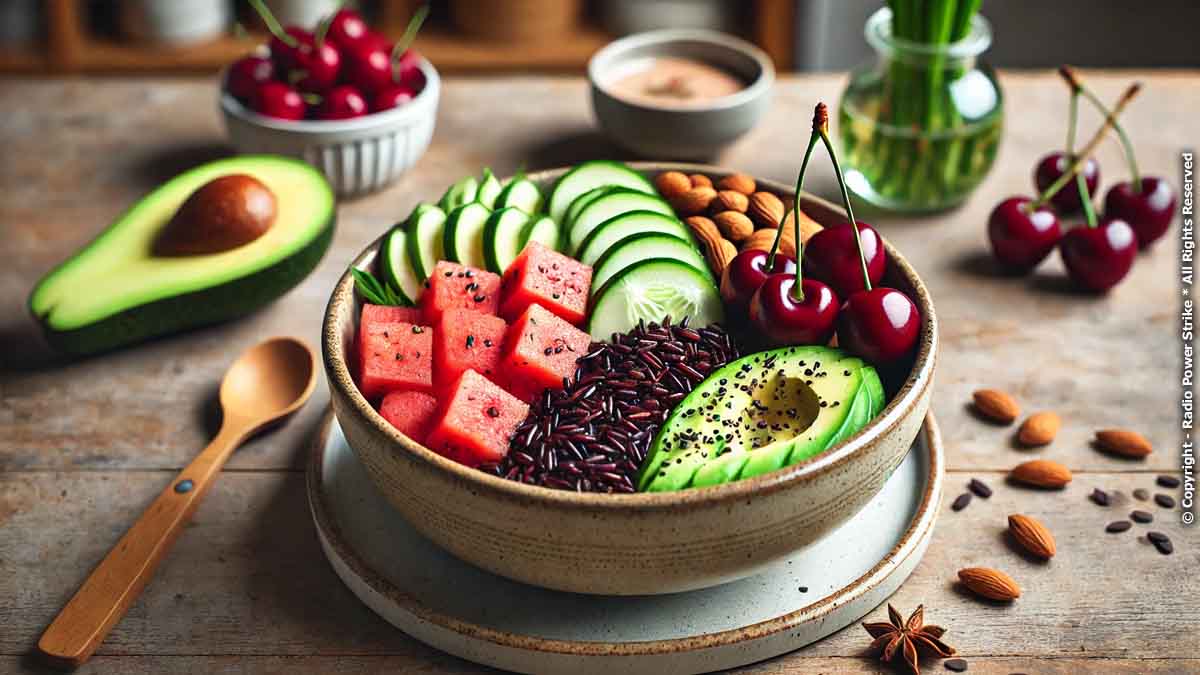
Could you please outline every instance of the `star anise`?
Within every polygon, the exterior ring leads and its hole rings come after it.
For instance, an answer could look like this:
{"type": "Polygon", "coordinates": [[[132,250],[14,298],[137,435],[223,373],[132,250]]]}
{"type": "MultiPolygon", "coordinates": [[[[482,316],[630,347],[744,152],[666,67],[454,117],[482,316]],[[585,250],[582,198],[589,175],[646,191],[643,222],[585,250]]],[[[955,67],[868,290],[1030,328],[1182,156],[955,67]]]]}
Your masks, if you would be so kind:
{"type": "Polygon", "coordinates": [[[893,661],[899,654],[913,675],[919,675],[919,653],[934,654],[943,658],[953,655],[956,650],[940,640],[946,629],[935,625],[924,625],[923,620],[923,605],[919,606],[905,622],[897,610],[888,604],[889,622],[865,623],[861,624],[874,639],[870,646],[871,651],[880,653],[880,661],[893,661]]]}

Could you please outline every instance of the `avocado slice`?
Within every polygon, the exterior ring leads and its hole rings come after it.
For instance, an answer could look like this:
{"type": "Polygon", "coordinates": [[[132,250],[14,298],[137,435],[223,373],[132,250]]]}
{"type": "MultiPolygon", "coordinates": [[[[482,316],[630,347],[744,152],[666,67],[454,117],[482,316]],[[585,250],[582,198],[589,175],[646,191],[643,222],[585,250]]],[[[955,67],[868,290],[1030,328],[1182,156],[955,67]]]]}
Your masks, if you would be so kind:
{"type": "Polygon", "coordinates": [[[94,240],[42,278],[30,294],[29,309],[40,322],[49,342],[63,352],[79,355],[101,352],[147,339],[241,316],[271,302],[303,280],[315,267],[332,241],[336,210],[333,189],[320,171],[298,160],[276,156],[242,156],[206,163],[171,179],[135,203],[94,240]],[[274,223],[258,238],[234,249],[210,254],[165,257],[153,255],[154,240],[191,193],[213,179],[230,174],[248,174],[268,186],[276,196],[277,214],[274,223]]]}
{"type": "MultiPolygon", "coordinates": [[[[732,362],[712,374],[677,405],[655,438],[639,476],[638,489],[655,492],[716,485],[773,471],[820,453],[868,423],[876,411],[876,385],[868,383],[872,377],[879,382],[873,368],[839,350],[820,346],[795,346],[753,354],[732,362]]],[[[878,387],[879,404],[882,408],[882,386],[878,387]]]]}

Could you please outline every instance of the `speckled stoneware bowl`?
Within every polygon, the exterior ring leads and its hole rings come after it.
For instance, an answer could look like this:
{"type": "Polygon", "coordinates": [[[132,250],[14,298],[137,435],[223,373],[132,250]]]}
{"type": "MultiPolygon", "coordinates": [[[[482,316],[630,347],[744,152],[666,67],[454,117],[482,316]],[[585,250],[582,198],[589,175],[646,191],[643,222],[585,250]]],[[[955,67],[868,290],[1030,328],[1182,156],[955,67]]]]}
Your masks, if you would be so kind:
{"type": "MultiPolygon", "coordinates": [[[[412,441],[385,421],[358,391],[347,364],[361,308],[349,272],[335,286],[324,320],[322,344],[333,409],[349,443],[381,491],[418,531],[461,559],[502,576],[543,587],[574,592],[617,595],[670,593],[707,587],[749,576],[772,562],[804,548],[853,515],[876,494],[910,448],[929,409],[938,343],[937,320],[928,291],[906,260],[888,244],[889,268],[884,282],[909,294],[922,314],[922,332],[913,364],[883,413],[853,437],[824,454],[766,475],[719,486],[668,493],[623,495],[583,494],[515,483],[457,464],[412,441]]],[[[731,172],[714,167],[684,164],[634,163],[629,166],[650,176],[666,169],[721,177],[731,172]]],[[[839,208],[805,194],[800,206],[819,223],[832,223],[845,219],[839,208]]],[[[380,243],[376,240],[352,264],[363,270],[373,267],[380,243]]],[[[547,190],[565,170],[557,169],[528,175],[547,190]]],[[[760,188],[791,196],[788,186],[760,180],[760,188]]]]}

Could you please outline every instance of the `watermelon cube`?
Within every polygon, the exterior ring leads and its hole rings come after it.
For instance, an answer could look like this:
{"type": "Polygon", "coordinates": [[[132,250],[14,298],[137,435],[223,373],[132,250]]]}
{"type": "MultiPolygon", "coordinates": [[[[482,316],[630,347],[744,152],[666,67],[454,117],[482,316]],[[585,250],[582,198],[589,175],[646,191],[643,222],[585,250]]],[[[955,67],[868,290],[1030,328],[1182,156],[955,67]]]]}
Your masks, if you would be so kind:
{"type": "Polygon", "coordinates": [[[384,305],[364,304],[361,313],[360,326],[378,322],[404,322],[414,324],[421,324],[422,315],[420,310],[415,307],[388,306],[384,305]]]}
{"type": "Polygon", "coordinates": [[[471,369],[497,382],[497,368],[503,349],[507,323],[499,317],[467,309],[449,309],[443,313],[442,320],[434,334],[433,352],[434,356],[433,366],[435,390],[444,391],[456,382],[465,370],[471,369]]]}
{"type": "Polygon", "coordinates": [[[432,425],[437,407],[437,400],[431,395],[425,392],[397,390],[384,396],[379,409],[381,415],[399,431],[418,443],[424,444],[432,425]]]}
{"type": "Polygon", "coordinates": [[[564,378],[570,377],[576,369],[576,360],[587,352],[591,342],[590,336],[538,304],[531,304],[509,329],[505,354],[501,363],[501,373],[511,392],[523,401],[534,401],[546,388],[562,388],[564,378]]]}
{"type": "Polygon", "coordinates": [[[496,314],[499,302],[500,277],[493,273],[447,261],[440,261],[435,264],[434,272],[426,282],[426,288],[422,293],[420,301],[424,322],[428,325],[439,325],[444,311],[455,308],[470,309],[487,314],[496,314]]]}
{"type": "Polygon", "coordinates": [[[447,457],[469,466],[476,466],[482,463],[499,461],[507,452],[510,438],[527,415],[529,406],[473,370],[465,370],[452,387],[452,391],[440,409],[440,414],[427,438],[427,447],[447,457]]]}
{"type": "Polygon", "coordinates": [[[401,389],[430,392],[432,388],[432,350],[433,330],[429,327],[405,322],[377,323],[360,325],[359,335],[360,363],[360,390],[367,399],[376,399],[391,391],[401,389]]]}
{"type": "Polygon", "coordinates": [[[505,272],[501,288],[500,315],[512,322],[534,303],[541,305],[569,323],[577,325],[581,324],[586,315],[592,275],[591,267],[535,242],[530,242],[505,272]]]}

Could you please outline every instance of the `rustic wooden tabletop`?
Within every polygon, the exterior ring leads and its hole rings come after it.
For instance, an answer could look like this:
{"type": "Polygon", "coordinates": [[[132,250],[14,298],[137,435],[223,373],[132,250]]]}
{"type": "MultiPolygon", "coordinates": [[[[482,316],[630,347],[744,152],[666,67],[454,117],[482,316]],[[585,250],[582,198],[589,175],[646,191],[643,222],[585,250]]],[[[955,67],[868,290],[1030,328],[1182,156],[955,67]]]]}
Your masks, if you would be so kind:
{"type": "MultiPolygon", "coordinates": [[[[948,448],[947,496],[933,542],[918,569],[891,601],[905,613],[924,602],[927,620],[943,625],[974,673],[1200,672],[1200,531],[1181,526],[1178,513],[1132,499],[1134,488],[1154,489],[1155,474],[1178,471],[1179,370],[1177,244],[1169,238],[1139,259],[1128,280],[1106,297],[1082,296],[1069,290],[1057,255],[1029,279],[995,275],[986,253],[984,219],[1000,197],[1030,192],[1030,169],[1040,154],[1062,146],[1067,91],[1052,73],[1004,74],[1007,125],[995,170],[962,209],[927,217],[868,216],[914,263],[933,292],[944,336],[933,404],[948,448]],[[1052,446],[1032,453],[1011,446],[1012,429],[982,424],[966,408],[972,391],[987,385],[1012,392],[1028,411],[1047,409],[1060,413],[1065,427],[1052,446]],[[1005,569],[1023,585],[1025,595],[1008,607],[979,602],[956,587],[955,570],[975,565],[1005,569]],[[1003,538],[1007,515],[1016,511],[1040,517],[1057,536],[1059,555],[1044,565],[1021,555],[1003,538]],[[1064,492],[1035,492],[1005,485],[1005,470],[1034,455],[1055,458],[1077,474],[1064,492]],[[1141,463],[1098,454],[1087,442],[1095,429],[1114,426],[1135,428],[1153,440],[1156,452],[1141,463]],[[1103,527],[1136,507],[1154,512],[1155,527],[1175,539],[1176,554],[1164,557],[1144,541],[1147,527],[1106,535],[1103,527]],[[948,504],[973,476],[992,484],[997,494],[953,513],[948,504]],[[1121,492],[1114,505],[1103,509],[1086,498],[1094,487],[1121,492]]],[[[385,192],[341,205],[335,242],[315,274],[279,302],[241,321],[79,362],[57,361],[43,346],[23,304],[35,279],[95,234],[142,193],[188,166],[225,154],[212,79],[0,80],[0,563],[0,672],[37,671],[29,654],[41,631],[146,504],[213,434],[215,385],[236,353],[267,336],[289,333],[317,343],[319,320],[333,282],[359,250],[422,199],[434,198],[455,178],[489,165],[500,174],[619,154],[594,131],[585,82],[576,78],[512,77],[496,79],[452,78],[444,88],[434,144],[415,170],[385,192]]],[[[343,587],[319,550],[304,495],[304,453],[329,400],[323,383],[305,410],[291,424],[240,449],[155,578],[83,672],[480,672],[480,667],[424,647],[378,618],[343,587]]],[[[1113,101],[1128,80],[1142,79],[1146,89],[1124,116],[1145,171],[1180,183],[1180,150],[1199,146],[1200,73],[1087,73],[1102,98],[1113,101]]],[[[842,76],[784,77],[767,120],[718,162],[766,178],[790,180],[798,167],[814,102],[838,100],[842,76]]],[[[874,672],[865,632],[855,625],[805,649],[744,669],[756,673],[874,672]]],[[[1127,175],[1115,141],[1099,151],[1105,183],[1127,175]]],[[[831,171],[821,161],[809,189],[833,197],[831,171]]],[[[1080,134],[1088,136],[1100,117],[1085,109],[1080,134]]]]}

